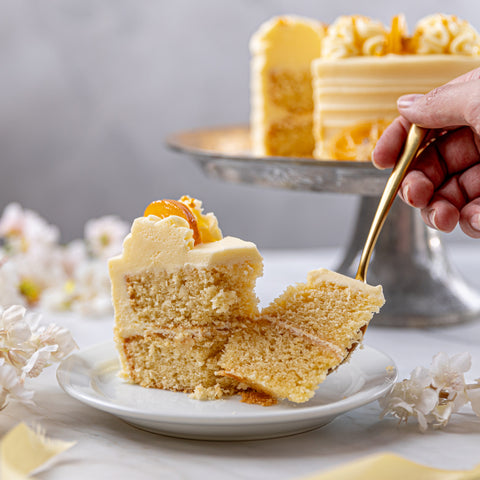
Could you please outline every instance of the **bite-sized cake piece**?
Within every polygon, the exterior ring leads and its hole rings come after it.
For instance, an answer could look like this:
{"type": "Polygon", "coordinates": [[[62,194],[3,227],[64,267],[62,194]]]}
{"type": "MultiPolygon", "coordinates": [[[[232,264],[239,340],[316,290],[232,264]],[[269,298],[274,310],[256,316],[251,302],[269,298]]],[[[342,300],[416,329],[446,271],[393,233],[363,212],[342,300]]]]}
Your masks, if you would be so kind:
{"type": "Polygon", "coordinates": [[[168,200],[155,202],[148,207],[144,216],[134,220],[130,234],[125,238],[122,254],[110,260],[109,265],[115,314],[114,337],[119,354],[124,377],[145,387],[153,387],[196,393],[200,398],[219,397],[225,393],[232,393],[239,388],[237,382],[216,376],[218,358],[232,330],[240,323],[258,315],[258,300],[254,291],[256,279],[262,274],[262,259],[255,245],[233,237],[223,237],[213,214],[203,215],[200,201],[183,196],[180,201],[168,200]]]}
{"type": "Polygon", "coordinates": [[[295,156],[311,156],[314,148],[313,126],[313,97],[312,90],[311,61],[319,56],[325,28],[320,22],[295,16],[283,16],[274,18],[264,23],[252,37],[250,44],[251,58],[251,120],[253,152],[257,155],[295,156]]]}
{"type": "Polygon", "coordinates": [[[223,370],[220,374],[234,379],[278,399],[286,399],[296,402],[304,402],[310,399],[319,385],[327,375],[342,363],[360,341],[374,313],[378,312],[384,301],[381,286],[372,287],[365,283],[325,269],[309,271],[306,283],[288,287],[286,291],[262,311],[258,319],[252,319],[237,330],[227,344],[219,362],[223,370]]]}
{"type": "Polygon", "coordinates": [[[426,93],[460,75],[480,66],[480,36],[468,23],[455,17],[437,14],[427,17],[419,22],[412,37],[408,36],[406,24],[402,16],[394,17],[389,31],[379,22],[361,16],[343,16],[331,25],[323,42],[321,57],[312,62],[313,85],[315,110],[314,114],[315,158],[330,160],[370,160],[374,146],[385,128],[398,114],[396,102],[401,95],[412,93],[426,93]]]}

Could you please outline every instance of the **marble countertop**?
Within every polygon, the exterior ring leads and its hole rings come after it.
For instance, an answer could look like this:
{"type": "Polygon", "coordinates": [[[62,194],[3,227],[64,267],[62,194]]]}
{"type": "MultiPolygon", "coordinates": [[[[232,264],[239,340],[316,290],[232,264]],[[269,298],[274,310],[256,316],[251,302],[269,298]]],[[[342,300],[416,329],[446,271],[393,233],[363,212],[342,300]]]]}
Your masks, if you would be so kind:
{"type": "MultiPolygon", "coordinates": [[[[373,453],[394,452],[411,460],[438,468],[453,469],[469,469],[480,462],[480,420],[468,408],[454,415],[446,429],[420,432],[416,420],[400,426],[395,418],[379,419],[381,408],[374,402],[339,416],[329,424],[315,431],[277,439],[239,442],[214,442],[178,439],[149,433],[132,427],[116,417],[83,404],[67,395],[56,382],[55,367],[51,367],[28,385],[35,390],[36,407],[11,404],[0,414],[0,436],[22,420],[30,424],[40,424],[50,437],[76,441],[76,445],[61,456],[52,468],[38,474],[36,478],[48,480],[61,479],[133,478],[192,479],[261,479],[290,480],[321,471],[373,453]]],[[[433,356],[440,351],[452,354],[469,351],[474,364],[466,379],[472,380],[480,376],[480,320],[453,327],[421,329],[384,328],[374,325],[369,328],[364,343],[391,355],[398,367],[400,379],[406,378],[417,365],[429,366],[433,356]]],[[[256,289],[263,303],[267,303],[289,283],[303,281],[307,271],[318,266],[334,268],[338,259],[336,250],[264,251],[265,273],[256,289]]],[[[84,318],[71,314],[45,314],[43,319],[68,327],[81,349],[111,339],[113,318],[84,318]]],[[[448,255],[466,279],[480,290],[480,246],[450,248],[448,255]]]]}

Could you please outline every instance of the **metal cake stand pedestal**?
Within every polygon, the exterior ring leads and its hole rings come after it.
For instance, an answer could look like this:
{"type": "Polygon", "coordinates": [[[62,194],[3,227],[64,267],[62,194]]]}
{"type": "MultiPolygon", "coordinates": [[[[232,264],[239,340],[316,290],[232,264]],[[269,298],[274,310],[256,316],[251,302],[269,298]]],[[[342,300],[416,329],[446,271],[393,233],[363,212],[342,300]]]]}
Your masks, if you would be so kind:
{"type": "MultiPolygon", "coordinates": [[[[380,313],[373,318],[376,325],[411,327],[422,327],[452,325],[480,317],[480,294],[464,281],[448,259],[439,233],[424,224],[418,212],[397,199],[394,203],[377,242],[368,271],[368,284],[382,284],[386,302],[380,313]]],[[[322,161],[307,158],[275,157],[256,157],[251,154],[248,128],[243,126],[181,132],[171,135],[167,140],[167,145],[174,150],[193,157],[207,176],[225,181],[294,190],[356,194],[360,196],[356,225],[344,252],[343,259],[336,270],[351,277],[355,276],[361,252],[389,172],[377,170],[370,162],[322,161]]]]}

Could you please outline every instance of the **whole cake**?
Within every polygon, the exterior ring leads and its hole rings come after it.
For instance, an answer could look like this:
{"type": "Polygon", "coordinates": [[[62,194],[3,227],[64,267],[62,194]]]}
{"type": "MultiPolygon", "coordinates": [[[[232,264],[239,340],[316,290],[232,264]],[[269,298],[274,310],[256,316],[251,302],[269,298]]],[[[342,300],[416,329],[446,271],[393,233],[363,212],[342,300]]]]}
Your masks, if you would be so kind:
{"type": "MultiPolygon", "coordinates": [[[[268,98],[272,93],[264,94],[258,89],[252,88],[252,143],[254,153],[258,155],[272,154],[281,150],[283,155],[312,156],[318,159],[349,160],[369,160],[375,144],[385,127],[397,116],[396,101],[399,96],[410,93],[425,93],[460,75],[480,66],[480,36],[469,23],[454,16],[435,14],[420,20],[410,37],[403,15],[394,16],[389,29],[380,22],[363,16],[341,16],[327,28],[321,40],[321,50],[319,55],[311,61],[313,114],[312,119],[313,148],[310,155],[311,140],[303,142],[298,147],[282,151],[282,138],[274,135],[266,127],[260,128],[254,119],[265,117],[264,125],[269,125],[271,115],[259,95],[268,98]],[[269,149],[262,148],[262,142],[270,145],[269,149]]],[[[255,66],[260,61],[259,56],[268,56],[268,50],[262,48],[252,48],[252,76],[258,79],[259,73],[255,66]]],[[[257,45],[266,40],[265,25],[272,25],[270,20],[252,37],[257,45]]],[[[300,81],[295,88],[306,96],[309,92],[300,81]]],[[[296,121],[290,118],[289,123],[296,121]]]]}
{"type": "Polygon", "coordinates": [[[201,201],[185,196],[178,201],[166,200],[151,203],[144,216],[134,220],[130,234],[125,239],[122,254],[110,260],[109,265],[115,314],[114,336],[121,363],[123,377],[142,386],[192,393],[194,398],[207,400],[246,391],[245,400],[266,405],[277,399],[288,399],[295,402],[307,401],[327,375],[346,359],[360,341],[373,314],[379,310],[384,301],[381,286],[373,287],[325,269],[311,270],[306,283],[290,287],[267,307],[259,312],[255,288],[256,279],[262,274],[262,259],[255,245],[233,237],[223,237],[213,214],[203,214],[201,201]]]}

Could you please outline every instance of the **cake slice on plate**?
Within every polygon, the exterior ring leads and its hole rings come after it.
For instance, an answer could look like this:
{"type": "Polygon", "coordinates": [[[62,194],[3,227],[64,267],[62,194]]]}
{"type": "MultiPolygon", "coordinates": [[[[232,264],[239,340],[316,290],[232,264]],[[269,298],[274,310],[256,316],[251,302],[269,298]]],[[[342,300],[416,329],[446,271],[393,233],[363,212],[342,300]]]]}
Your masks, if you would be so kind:
{"type": "Polygon", "coordinates": [[[115,314],[114,336],[121,363],[123,377],[143,386],[193,393],[200,398],[216,398],[237,392],[238,384],[233,380],[216,376],[215,372],[219,370],[218,359],[233,330],[241,323],[258,315],[258,301],[254,290],[256,278],[262,274],[262,258],[254,244],[232,237],[223,237],[213,214],[203,215],[200,201],[183,196],[180,201],[168,200],[153,203],[146,209],[145,216],[135,219],[130,233],[125,240],[122,254],[110,260],[109,265],[115,314]]]}
{"type": "Polygon", "coordinates": [[[365,283],[325,269],[318,269],[308,273],[307,282],[291,286],[262,311],[257,319],[252,319],[237,330],[226,345],[224,352],[219,361],[223,375],[233,378],[273,397],[300,403],[309,400],[325,377],[345,360],[356,346],[362,341],[363,335],[374,313],[379,311],[384,302],[381,286],[372,287],[365,283]]]}
{"type": "Polygon", "coordinates": [[[285,292],[260,312],[255,291],[256,280],[263,272],[262,258],[254,244],[232,237],[223,237],[213,214],[203,214],[201,202],[186,196],[178,200],[164,200],[151,203],[143,216],[134,220],[130,234],[125,238],[122,254],[109,261],[115,316],[114,336],[121,363],[123,377],[144,387],[152,387],[191,393],[195,399],[216,399],[226,395],[246,392],[245,401],[269,406],[277,399],[305,402],[314,395],[315,390],[328,374],[341,364],[360,341],[372,316],[383,304],[382,290],[324,269],[314,270],[308,274],[307,283],[289,287],[285,292]]]}

